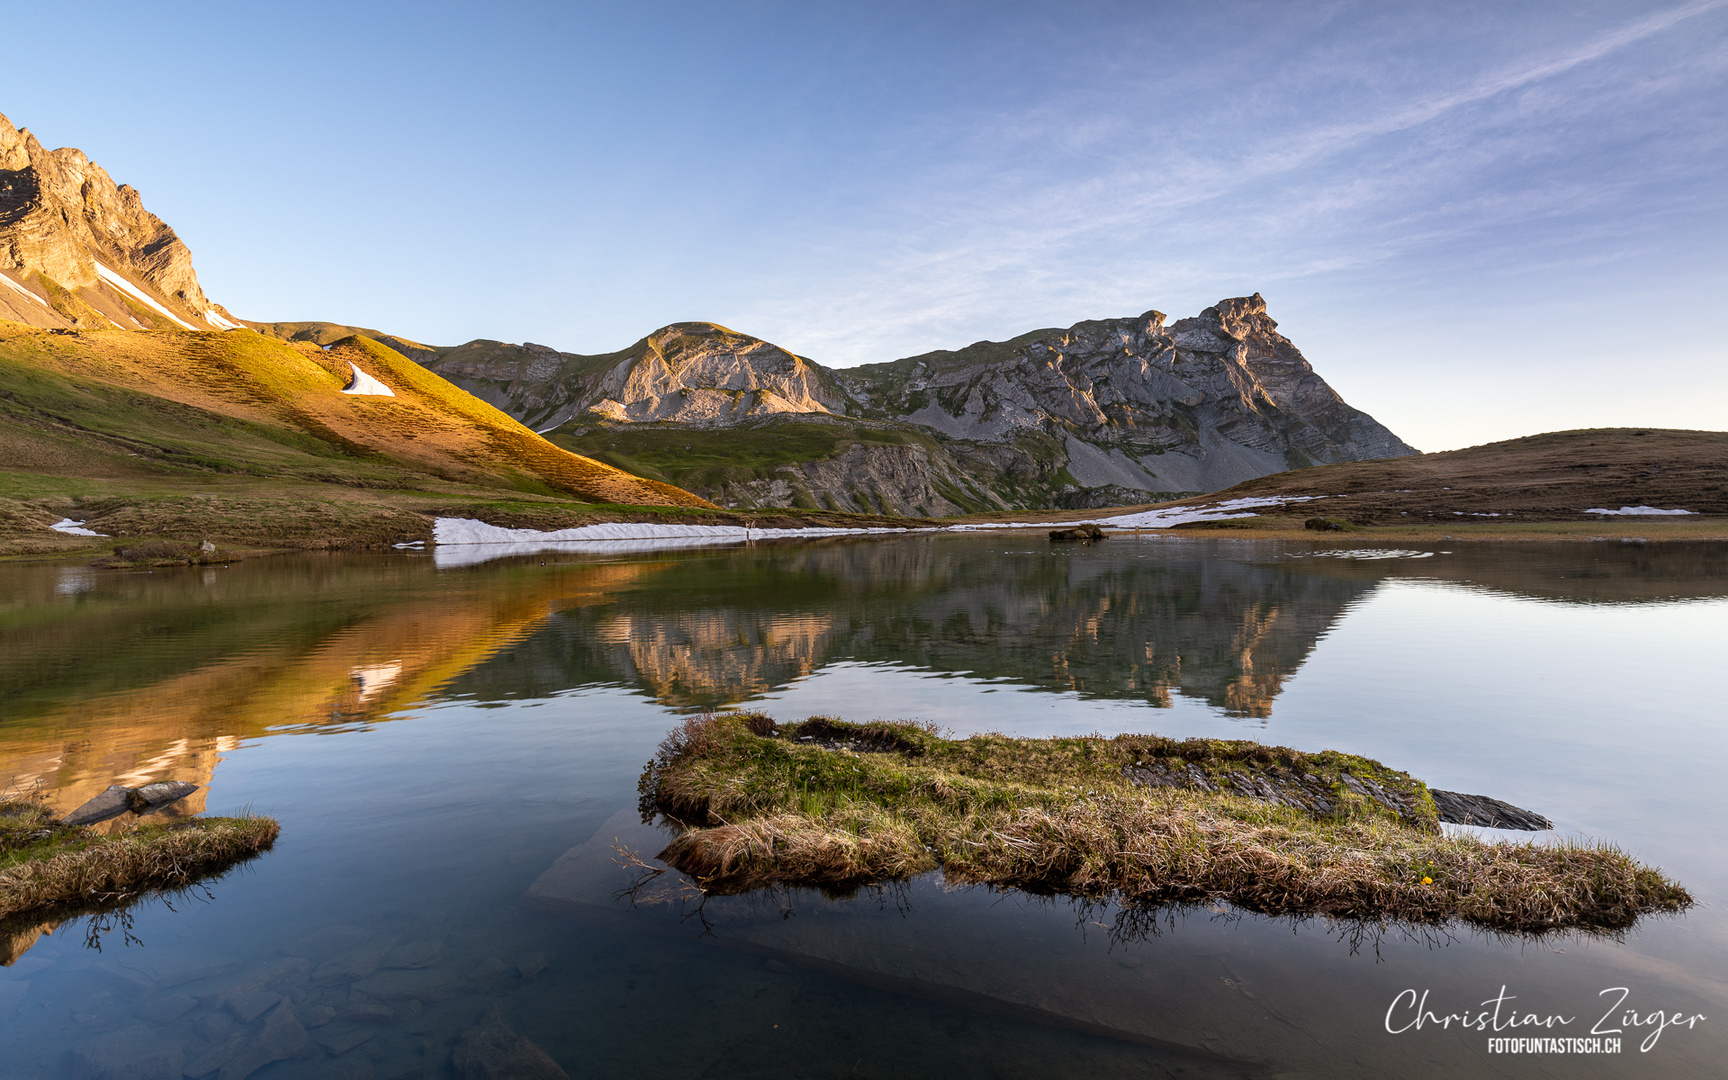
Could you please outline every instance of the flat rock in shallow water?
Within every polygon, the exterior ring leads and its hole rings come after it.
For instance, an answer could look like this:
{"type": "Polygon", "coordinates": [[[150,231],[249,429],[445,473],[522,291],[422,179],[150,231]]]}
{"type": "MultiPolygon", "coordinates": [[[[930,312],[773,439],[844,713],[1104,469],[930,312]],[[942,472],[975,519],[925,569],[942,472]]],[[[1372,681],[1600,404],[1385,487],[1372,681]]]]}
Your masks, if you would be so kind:
{"type": "Polygon", "coordinates": [[[385,954],[377,966],[383,969],[421,969],[435,966],[443,960],[447,950],[443,943],[431,940],[409,941],[396,947],[385,954]]]}
{"type": "Polygon", "coordinates": [[[1490,797],[1430,789],[1440,821],[1448,823],[1526,831],[1540,831],[1553,829],[1552,821],[1543,816],[1490,797]]]}
{"type": "Polygon", "coordinates": [[[452,1063],[462,1080],[569,1080],[569,1075],[537,1045],[510,1029],[499,1014],[493,1012],[478,1025],[465,1031],[458,1040],[452,1054],[452,1063]]]}
{"type": "Polygon", "coordinates": [[[309,1045],[310,1037],[299,1021],[291,1002],[284,1000],[267,1016],[258,1032],[249,1040],[243,1043],[235,1054],[221,1069],[218,1080],[244,1080],[266,1065],[295,1056],[309,1045]]]}
{"type": "Polygon", "coordinates": [[[103,1037],[77,1043],[71,1050],[72,1074],[80,1080],[180,1080],[184,1064],[184,1051],[177,1045],[167,1043],[155,1029],[138,1023],[103,1037]]]}
{"type": "Polygon", "coordinates": [[[374,932],[358,926],[338,924],[326,927],[312,934],[284,946],[280,951],[289,956],[304,957],[315,965],[340,955],[357,950],[378,936],[374,932]]]}
{"type": "Polygon", "coordinates": [[[433,1001],[446,999],[454,995],[457,985],[455,977],[442,969],[383,971],[354,983],[353,989],[366,996],[384,1001],[399,1000],[433,1001]]]}

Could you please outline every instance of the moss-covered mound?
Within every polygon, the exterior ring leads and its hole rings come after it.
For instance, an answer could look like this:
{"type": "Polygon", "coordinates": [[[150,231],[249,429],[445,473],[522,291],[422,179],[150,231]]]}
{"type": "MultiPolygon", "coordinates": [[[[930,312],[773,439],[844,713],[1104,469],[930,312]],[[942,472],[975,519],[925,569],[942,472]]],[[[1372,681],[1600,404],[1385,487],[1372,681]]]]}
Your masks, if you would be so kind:
{"type": "Polygon", "coordinates": [[[825,717],[781,726],[761,714],[726,714],[690,720],[669,735],[645,770],[640,785],[644,815],[662,814],[684,829],[658,857],[718,895],[772,886],[814,887],[837,893],[940,869],[948,880],[1139,905],[1226,902],[1252,912],[1433,924],[1459,921],[1504,932],[1618,931],[1647,913],[1683,911],[1694,902],[1684,888],[1606,844],[1494,843],[1441,833],[1426,785],[1369,759],[1333,752],[1310,754],[1248,742],[1167,739],[1140,735],[1036,740],[987,735],[949,741],[928,727],[903,723],[851,724],[825,717]]]}
{"type": "Polygon", "coordinates": [[[145,825],[124,833],[105,834],[57,824],[47,808],[32,802],[0,802],[0,923],[26,913],[60,917],[124,904],[148,893],[185,888],[270,847],[280,831],[276,821],[262,817],[202,817],[145,825]]]}

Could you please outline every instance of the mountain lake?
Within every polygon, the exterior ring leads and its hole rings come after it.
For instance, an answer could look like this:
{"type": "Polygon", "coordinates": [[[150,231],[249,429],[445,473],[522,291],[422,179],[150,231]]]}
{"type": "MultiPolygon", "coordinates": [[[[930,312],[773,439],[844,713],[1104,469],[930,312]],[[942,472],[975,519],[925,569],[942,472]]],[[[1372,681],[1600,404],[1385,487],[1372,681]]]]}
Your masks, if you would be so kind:
{"type": "Polygon", "coordinates": [[[453,1063],[452,1050],[470,1029],[515,1031],[574,1077],[1712,1077],[1728,1069],[1728,729],[1728,544],[1464,542],[1396,549],[1150,534],[1059,546],[1025,530],[652,551],[563,551],[440,566],[436,554],[285,556],[150,572],[32,563],[0,565],[0,783],[69,811],[108,786],[172,778],[202,785],[170,814],[253,812],[281,821],[275,848],[199,888],[103,916],[4,927],[0,953],[0,1077],[438,1077],[512,1075],[453,1063]],[[1262,917],[1219,905],[1130,913],[1049,897],[944,886],[938,875],[840,898],[800,891],[699,901],[690,891],[626,892],[669,835],[637,813],[637,778],[667,732],[693,714],[744,706],[776,717],[928,720],[954,733],[1194,735],[1365,755],[1447,790],[1489,795],[1549,816],[1556,832],[1503,836],[1607,840],[1686,885],[1699,905],[1610,937],[1505,938],[1462,927],[1418,928],[1262,917]]]}

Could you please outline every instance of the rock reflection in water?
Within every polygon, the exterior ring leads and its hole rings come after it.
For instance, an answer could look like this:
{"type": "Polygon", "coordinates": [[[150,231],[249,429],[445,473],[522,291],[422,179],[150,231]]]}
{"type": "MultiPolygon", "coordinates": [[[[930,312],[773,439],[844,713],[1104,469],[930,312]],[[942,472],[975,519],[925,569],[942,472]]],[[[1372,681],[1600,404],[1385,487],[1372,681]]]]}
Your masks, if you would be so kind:
{"type": "Polygon", "coordinates": [[[1110,551],[1006,552],[987,546],[924,541],[789,548],[690,559],[620,591],[603,603],[562,610],[541,629],[454,683],[453,692],[484,698],[535,696],[597,678],[642,688],[668,707],[695,710],[733,705],[785,685],[835,661],[885,662],[1104,698],[1131,698],[1166,706],[1175,692],[1243,717],[1265,717],[1284,684],[1343,611],[1376,585],[1273,562],[1213,559],[1197,544],[1120,544],[1110,551]]]}

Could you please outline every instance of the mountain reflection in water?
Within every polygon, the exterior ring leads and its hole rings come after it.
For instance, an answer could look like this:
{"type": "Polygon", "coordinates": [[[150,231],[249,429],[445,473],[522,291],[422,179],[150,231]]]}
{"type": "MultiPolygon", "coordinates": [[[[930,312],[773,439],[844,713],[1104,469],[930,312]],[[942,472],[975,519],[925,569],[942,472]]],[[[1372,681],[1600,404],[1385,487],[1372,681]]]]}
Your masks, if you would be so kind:
{"type": "Polygon", "coordinates": [[[419,701],[541,699],[584,686],[626,686],[680,712],[733,706],[785,687],[835,662],[884,663],[1096,698],[1169,705],[1176,694],[1240,717],[1267,718],[1280,691],[1343,612],[1390,579],[1426,579],[1568,603],[1660,603],[1723,595],[1728,566],[1724,545],[1468,545],[1424,559],[1339,559],[1334,548],[1163,537],[1054,549],[1017,537],[930,537],[737,548],[609,561],[525,559],[438,573],[426,558],[331,555],[253,560],[230,567],[129,573],[46,566],[7,566],[0,638],[0,750],[13,788],[40,787],[64,810],[111,784],[175,778],[205,785],[176,812],[200,813],[216,763],[242,740],[287,731],[337,730],[386,718],[419,701]]]}

